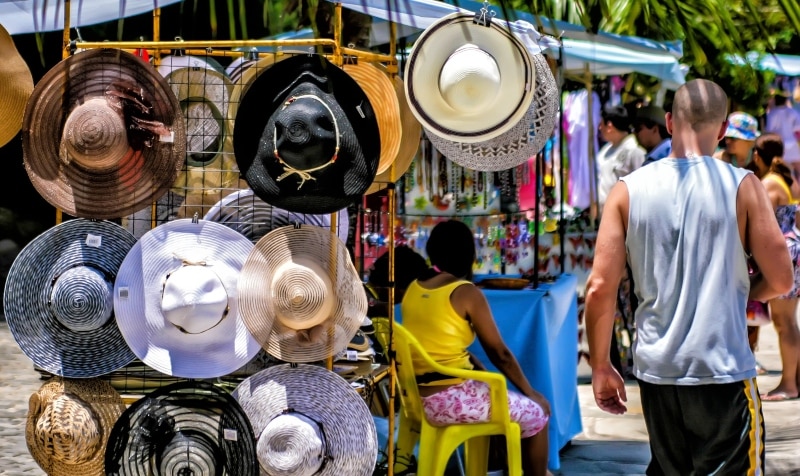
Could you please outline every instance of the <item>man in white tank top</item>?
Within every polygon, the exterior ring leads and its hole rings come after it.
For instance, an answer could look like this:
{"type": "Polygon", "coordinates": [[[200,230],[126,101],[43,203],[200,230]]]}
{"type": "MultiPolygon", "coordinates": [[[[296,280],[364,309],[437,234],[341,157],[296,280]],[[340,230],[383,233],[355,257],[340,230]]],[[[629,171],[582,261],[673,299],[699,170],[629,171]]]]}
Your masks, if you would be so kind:
{"type": "Polygon", "coordinates": [[[753,355],[748,346],[745,308],[747,299],[765,301],[789,291],[793,285],[793,271],[789,254],[764,187],[754,174],[711,157],[717,143],[725,135],[727,98],[720,86],[708,80],[692,80],[675,93],[672,111],[666,115],[666,126],[673,138],[671,155],[621,178],[610,191],[598,233],[593,269],[587,283],[585,316],[591,356],[593,392],[598,407],[613,414],[625,413],[626,392],[623,379],[612,366],[608,357],[614,318],[617,287],[628,263],[631,270],[639,303],[635,315],[637,338],[633,349],[634,374],[637,378],[652,456],[647,475],[715,474],[722,475],[764,474],[764,426],[753,355]],[[751,256],[760,274],[751,279],[748,274],[747,256],[751,256]]]}

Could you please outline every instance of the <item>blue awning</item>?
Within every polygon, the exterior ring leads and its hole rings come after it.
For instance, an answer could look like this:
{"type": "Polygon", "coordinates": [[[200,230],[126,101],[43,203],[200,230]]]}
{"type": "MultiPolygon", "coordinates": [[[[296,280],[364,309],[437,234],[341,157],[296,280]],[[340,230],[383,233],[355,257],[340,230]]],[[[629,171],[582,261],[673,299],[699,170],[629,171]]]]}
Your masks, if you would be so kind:
{"type": "Polygon", "coordinates": [[[731,63],[740,65],[749,64],[756,69],[764,71],[772,71],[779,75],[786,76],[800,76],[800,56],[781,54],[761,54],[757,52],[749,52],[746,57],[738,56],[731,56],[728,58],[731,63]]]}

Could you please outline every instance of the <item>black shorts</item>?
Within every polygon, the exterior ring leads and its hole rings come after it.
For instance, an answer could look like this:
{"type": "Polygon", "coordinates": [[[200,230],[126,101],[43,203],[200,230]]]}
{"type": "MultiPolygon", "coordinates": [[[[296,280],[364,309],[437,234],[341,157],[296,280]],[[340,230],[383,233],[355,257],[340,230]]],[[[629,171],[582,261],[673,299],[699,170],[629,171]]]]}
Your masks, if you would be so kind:
{"type": "Polygon", "coordinates": [[[764,454],[765,428],[760,399],[755,377],[740,382],[691,386],[661,385],[639,381],[640,393],[645,421],[649,436],[652,458],[646,472],[647,476],[703,476],[713,474],[717,476],[756,476],[764,474],[764,454]]]}

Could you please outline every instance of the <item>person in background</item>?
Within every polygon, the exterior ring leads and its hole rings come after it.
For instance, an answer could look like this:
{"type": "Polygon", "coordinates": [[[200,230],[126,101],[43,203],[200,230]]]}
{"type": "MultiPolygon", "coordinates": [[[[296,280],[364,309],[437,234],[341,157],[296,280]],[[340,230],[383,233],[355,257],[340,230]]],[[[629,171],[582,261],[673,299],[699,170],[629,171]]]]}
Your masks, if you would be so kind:
{"type": "Polygon", "coordinates": [[[636,138],[631,132],[632,119],[624,106],[607,106],[602,113],[602,122],[599,128],[600,138],[606,142],[599,151],[597,157],[598,183],[598,211],[602,216],[602,210],[611,189],[620,178],[641,167],[645,159],[645,150],[637,143],[636,138]]]}
{"type": "MultiPolygon", "coordinates": [[[[544,396],[532,388],[513,354],[502,339],[484,293],[470,281],[476,255],[474,235],[467,225],[453,219],[437,224],[431,231],[426,247],[431,266],[415,281],[409,285],[401,305],[403,325],[420,343],[433,359],[444,366],[463,369],[475,369],[475,364],[467,349],[477,336],[490,361],[522,394],[509,390],[508,399],[511,419],[520,424],[521,429],[524,475],[548,475],[548,426],[551,406],[544,396]]],[[[487,421],[491,413],[489,386],[482,382],[460,379],[437,373],[425,366],[424,361],[415,359],[414,365],[426,418],[433,425],[487,421]]]]}
{"type": "Polygon", "coordinates": [[[596,405],[615,415],[627,411],[624,381],[608,359],[617,290],[627,262],[631,267],[639,299],[636,317],[637,338],[634,349],[634,374],[638,380],[643,414],[650,441],[651,461],[646,472],[650,475],[737,475],[764,473],[764,425],[753,354],[746,343],[746,300],[769,300],[791,291],[794,280],[791,259],[765,189],[754,174],[710,157],[725,133],[727,96],[720,86],[708,80],[696,79],[686,83],[676,91],[672,110],[665,118],[672,139],[672,154],[621,179],[609,195],[598,233],[593,268],[588,279],[585,311],[592,367],[592,384],[596,405]],[[746,254],[751,254],[760,272],[751,282],[746,254]]]}
{"type": "Polygon", "coordinates": [[[724,147],[719,149],[714,153],[714,157],[732,165],[739,167],[745,167],[750,163],[752,151],[755,141],[759,134],[758,125],[756,118],[749,114],[742,112],[733,112],[727,117],[728,125],[723,137],[724,147]]]}
{"type": "MultiPolygon", "coordinates": [[[[367,282],[365,286],[369,303],[368,310],[368,317],[384,317],[388,316],[387,306],[389,298],[389,254],[388,250],[376,259],[369,271],[367,282]]],[[[411,248],[405,245],[395,246],[394,255],[395,266],[394,270],[395,292],[394,300],[395,304],[402,301],[404,294],[410,283],[419,277],[421,273],[428,268],[425,258],[411,248]]]]}
{"type": "Polygon", "coordinates": [[[669,133],[666,128],[665,110],[658,106],[650,104],[637,109],[634,121],[634,132],[638,142],[647,152],[643,166],[670,155],[671,150],[671,138],[669,133]]]}
{"type": "Polygon", "coordinates": [[[778,401],[797,398],[800,385],[800,331],[798,327],[796,314],[800,292],[800,239],[796,233],[795,218],[798,207],[799,186],[792,176],[792,170],[781,160],[785,149],[779,134],[767,133],[756,139],[753,154],[753,161],[757,169],[756,174],[766,189],[780,227],[784,235],[794,266],[794,287],[790,292],[769,301],[770,314],[778,336],[782,367],[781,379],[776,388],[761,396],[764,401],[778,401]]]}
{"type": "Polygon", "coordinates": [[[784,152],[782,160],[793,170],[793,174],[796,179],[800,178],[800,143],[800,113],[789,105],[789,93],[785,91],[776,91],[773,96],[773,105],[766,114],[765,132],[769,132],[778,134],[783,142],[784,152]]]}

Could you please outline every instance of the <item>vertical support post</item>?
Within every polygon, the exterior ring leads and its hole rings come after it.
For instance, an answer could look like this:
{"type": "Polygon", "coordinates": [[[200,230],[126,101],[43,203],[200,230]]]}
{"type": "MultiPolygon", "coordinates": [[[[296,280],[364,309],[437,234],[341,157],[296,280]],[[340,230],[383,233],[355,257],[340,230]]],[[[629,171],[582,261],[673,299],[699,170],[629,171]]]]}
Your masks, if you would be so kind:
{"type": "MultiPolygon", "coordinates": [[[[387,241],[389,262],[388,271],[388,280],[390,285],[388,291],[389,350],[388,354],[389,370],[389,390],[388,415],[389,431],[387,442],[387,476],[394,476],[394,467],[395,453],[394,449],[395,417],[396,383],[395,354],[393,336],[395,293],[395,224],[397,212],[396,205],[396,190],[395,185],[398,179],[396,176],[397,170],[394,160],[390,166],[389,178],[390,182],[387,193],[389,212],[388,222],[389,226],[387,241]]],[[[396,23],[390,21],[390,54],[392,61],[396,61],[396,23]]]]}
{"type": "Polygon", "coordinates": [[[597,183],[597,175],[595,149],[595,137],[597,124],[594,124],[594,109],[592,75],[588,63],[584,67],[584,81],[586,85],[587,93],[587,120],[589,141],[588,150],[588,160],[591,177],[590,184],[591,189],[590,204],[590,214],[593,226],[596,227],[600,213],[597,183]]]}
{"type": "Polygon", "coordinates": [[[333,54],[333,62],[338,66],[343,66],[343,60],[341,50],[342,44],[341,46],[342,23],[342,3],[334,3],[334,22],[333,37],[335,44],[333,54]]]}
{"type": "MultiPolygon", "coordinates": [[[[330,214],[330,235],[329,258],[329,268],[328,272],[331,279],[334,278],[337,268],[337,264],[338,256],[337,251],[338,249],[336,240],[339,240],[337,231],[338,227],[338,212],[334,212],[330,214]]],[[[334,341],[335,327],[333,326],[328,326],[328,332],[329,354],[332,349],[329,344],[334,341]]],[[[330,355],[326,360],[326,368],[332,371],[334,355],[330,355]]]]}
{"type": "MultiPolygon", "coordinates": [[[[62,59],[67,59],[70,55],[70,32],[71,8],[70,0],[63,0],[64,14],[63,42],[62,59]]],[[[63,220],[63,214],[62,209],[56,208],[55,224],[60,224],[63,220]]]]}
{"type": "MultiPolygon", "coordinates": [[[[160,41],[160,23],[161,13],[160,8],[153,9],[153,41],[156,42],[160,41]]],[[[154,60],[156,66],[160,64],[161,57],[161,53],[159,48],[155,48],[153,52],[154,60]]]]}

